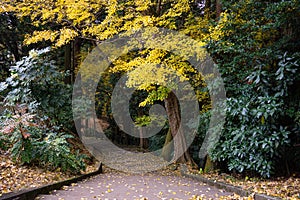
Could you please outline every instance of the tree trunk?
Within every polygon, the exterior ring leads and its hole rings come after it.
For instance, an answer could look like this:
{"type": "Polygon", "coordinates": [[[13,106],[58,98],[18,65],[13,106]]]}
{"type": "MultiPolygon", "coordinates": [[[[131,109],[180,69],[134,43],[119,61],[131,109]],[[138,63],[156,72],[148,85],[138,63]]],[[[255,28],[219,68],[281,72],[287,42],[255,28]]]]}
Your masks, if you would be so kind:
{"type": "Polygon", "coordinates": [[[65,56],[64,60],[65,70],[68,70],[70,74],[66,79],[65,82],[69,84],[71,84],[75,82],[75,72],[78,67],[80,63],[80,48],[81,42],[77,37],[75,40],[65,45],[65,56]]]}
{"type": "Polygon", "coordinates": [[[220,0],[216,0],[216,17],[218,20],[220,16],[222,11],[222,8],[220,0]]]}
{"type": "Polygon", "coordinates": [[[142,150],[144,147],[144,143],[143,132],[142,127],[139,127],[140,140],[140,144],[139,145],[142,150]]]}
{"type": "Polygon", "coordinates": [[[180,125],[181,124],[180,113],[180,109],[177,98],[173,92],[171,92],[165,100],[165,104],[166,110],[168,117],[171,134],[173,138],[174,150],[173,160],[174,162],[183,163],[189,163],[195,165],[195,164],[192,158],[188,152],[189,151],[184,151],[187,149],[185,136],[180,125]]]}
{"type": "Polygon", "coordinates": [[[162,0],[157,0],[156,12],[157,16],[160,16],[161,6],[162,0]]]}
{"type": "Polygon", "coordinates": [[[213,163],[209,155],[207,155],[207,158],[205,163],[204,172],[205,173],[212,172],[210,171],[214,170],[215,165],[214,161],[213,163]]]}
{"type": "Polygon", "coordinates": [[[170,161],[171,161],[172,157],[171,158],[171,154],[174,148],[173,146],[172,139],[171,129],[169,127],[168,131],[165,141],[162,151],[161,156],[165,159],[163,160],[170,161]]]}
{"type": "Polygon", "coordinates": [[[80,60],[81,44],[82,43],[80,39],[79,38],[75,38],[75,39],[72,43],[72,58],[73,56],[72,60],[73,60],[71,69],[70,74],[71,72],[71,80],[73,84],[75,80],[75,75],[76,71],[78,68],[81,62],[80,60]]]}
{"type": "MultiPolygon", "coordinates": [[[[69,43],[70,44],[66,44],[65,47],[65,52],[64,61],[65,69],[66,71],[70,71],[70,74],[71,72],[72,68],[72,63],[71,48],[71,44],[69,43]]],[[[68,75],[65,79],[65,83],[70,84],[71,84],[72,81],[71,74],[69,76],[68,75]]]]}

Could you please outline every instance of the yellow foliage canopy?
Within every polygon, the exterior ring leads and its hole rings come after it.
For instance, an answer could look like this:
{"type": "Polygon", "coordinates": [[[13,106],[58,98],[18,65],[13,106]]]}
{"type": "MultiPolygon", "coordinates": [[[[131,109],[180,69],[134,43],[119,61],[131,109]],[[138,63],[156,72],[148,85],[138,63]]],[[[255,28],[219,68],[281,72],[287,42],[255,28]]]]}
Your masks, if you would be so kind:
{"type": "MultiPolygon", "coordinates": [[[[42,41],[51,41],[55,49],[62,46],[77,38],[90,39],[100,43],[119,34],[124,35],[131,36],[142,28],[149,27],[161,27],[178,31],[191,36],[196,39],[204,39],[207,34],[201,31],[201,27],[207,26],[208,22],[207,18],[194,15],[191,8],[192,4],[187,0],[176,1],[172,0],[163,1],[139,0],[120,1],[116,0],[37,0],[28,0],[24,1],[12,0],[3,0],[0,5],[0,12],[13,12],[21,19],[25,17],[30,17],[33,25],[38,27],[42,27],[42,30],[36,31],[31,35],[26,35],[24,43],[28,45],[42,41]],[[51,28],[51,24],[56,24],[55,28],[51,28]]],[[[148,48],[134,54],[124,56],[114,61],[111,72],[125,72],[129,74],[128,86],[136,87],[137,89],[151,91],[157,89],[156,86],[165,84],[172,81],[174,75],[179,77],[181,81],[190,80],[195,85],[206,87],[201,75],[197,74],[196,70],[186,61],[194,50],[190,52],[187,48],[180,50],[181,45],[189,46],[187,45],[195,46],[195,44],[189,44],[190,41],[171,37],[160,38],[146,41],[148,48]],[[166,47],[161,49],[151,48],[159,41],[166,41],[159,45],[166,47]],[[174,49],[175,51],[171,54],[163,49],[174,49]]],[[[203,54],[203,40],[195,41],[199,47],[196,51],[198,55],[203,54]]],[[[198,92],[199,99],[207,99],[208,94],[198,92]]],[[[143,33],[152,36],[156,34],[150,31],[143,33]]]]}

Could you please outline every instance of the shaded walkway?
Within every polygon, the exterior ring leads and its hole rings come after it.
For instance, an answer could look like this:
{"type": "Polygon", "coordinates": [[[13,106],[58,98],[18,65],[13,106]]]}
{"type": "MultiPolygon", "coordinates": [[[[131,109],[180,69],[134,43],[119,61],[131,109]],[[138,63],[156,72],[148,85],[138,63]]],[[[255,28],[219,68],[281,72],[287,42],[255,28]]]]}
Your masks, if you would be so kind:
{"type": "Polygon", "coordinates": [[[222,196],[231,196],[232,194],[189,178],[182,177],[172,170],[166,170],[152,171],[165,168],[169,163],[164,161],[162,158],[152,153],[131,152],[117,147],[113,144],[103,135],[97,134],[96,136],[82,137],[86,146],[93,154],[97,158],[110,168],[105,168],[103,173],[78,183],[71,186],[65,186],[62,190],[54,191],[48,195],[41,195],[36,199],[51,200],[89,200],[95,199],[102,200],[109,199],[126,200],[145,199],[150,200],[163,199],[167,200],[172,199],[178,199],[187,200],[196,196],[203,197],[203,199],[218,199],[222,196]],[[112,170],[112,167],[121,171],[112,170]]]}
{"type": "Polygon", "coordinates": [[[121,200],[125,199],[129,200],[140,199],[146,199],[150,200],[161,199],[181,199],[186,200],[190,199],[195,195],[203,197],[203,199],[218,199],[222,196],[229,196],[233,194],[224,191],[189,178],[178,176],[174,174],[164,174],[160,172],[154,172],[143,175],[130,174],[121,172],[109,171],[110,172],[105,172],[82,182],[80,182],[71,186],[65,187],[61,190],[57,191],[53,191],[50,195],[43,195],[38,197],[37,199],[50,200],[75,200],[110,199],[108,200],[114,199],[121,200]]]}
{"type": "Polygon", "coordinates": [[[98,133],[95,137],[83,137],[81,138],[85,145],[88,150],[99,160],[107,166],[111,168],[116,169],[120,171],[138,174],[145,173],[161,169],[169,165],[170,163],[165,161],[162,157],[158,156],[161,153],[157,152],[135,152],[123,149],[118,147],[102,134],[98,133]]]}

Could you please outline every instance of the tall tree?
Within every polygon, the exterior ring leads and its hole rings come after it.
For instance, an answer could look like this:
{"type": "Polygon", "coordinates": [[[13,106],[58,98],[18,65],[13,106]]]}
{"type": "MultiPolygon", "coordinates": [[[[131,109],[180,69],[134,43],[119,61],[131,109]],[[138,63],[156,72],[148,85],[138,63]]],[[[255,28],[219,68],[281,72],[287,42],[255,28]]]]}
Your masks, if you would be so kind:
{"type": "MultiPolygon", "coordinates": [[[[100,42],[127,31],[132,31],[126,34],[134,34],[136,30],[146,27],[161,27],[184,32],[191,35],[196,31],[200,36],[202,31],[195,28],[195,24],[201,24],[201,20],[206,22],[202,17],[196,15],[193,11],[194,2],[186,0],[180,1],[169,0],[165,1],[160,0],[154,1],[150,0],[144,1],[137,0],[123,1],[114,0],[108,1],[103,1],[93,0],[87,1],[83,0],[75,1],[69,0],[61,1],[51,0],[47,1],[37,0],[32,0],[24,2],[4,0],[2,4],[8,9],[17,14],[21,19],[28,16],[32,19],[32,24],[39,27],[49,23],[55,23],[60,25],[60,29],[51,29],[51,27],[46,27],[27,36],[25,40],[26,45],[46,40],[52,42],[54,47],[59,47],[69,43],[77,38],[82,38],[100,42]],[[187,21],[195,17],[192,23],[187,21]]],[[[148,59],[147,56],[153,56],[151,62],[156,63],[160,63],[161,59],[168,60],[170,68],[182,71],[179,74],[187,79],[194,77],[202,84],[204,79],[200,76],[188,76],[194,71],[191,66],[184,62],[180,62],[179,57],[170,56],[167,52],[162,52],[155,49],[146,49],[145,53],[138,55],[139,59],[133,58],[138,64],[142,64],[148,59]]],[[[176,134],[180,135],[176,146],[180,149],[185,149],[185,138],[178,124],[180,123],[179,107],[175,96],[169,91],[165,90],[164,96],[172,134],[174,138],[176,134]]],[[[153,87],[152,83],[140,89],[148,90],[150,96],[144,102],[150,103],[156,100],[152,95],[161,87],[153,87]]],[[[116,71],[124,71],[129,72],[135,69],[128,61],[118,65],[113,69],[116,71]]],[[[178,158],[180,162],[192,161],[187,151],[186,153],[178,158]]],[[[202,100],[208,102],[208,92],[198,93],[203,96],[202,100]]]]}

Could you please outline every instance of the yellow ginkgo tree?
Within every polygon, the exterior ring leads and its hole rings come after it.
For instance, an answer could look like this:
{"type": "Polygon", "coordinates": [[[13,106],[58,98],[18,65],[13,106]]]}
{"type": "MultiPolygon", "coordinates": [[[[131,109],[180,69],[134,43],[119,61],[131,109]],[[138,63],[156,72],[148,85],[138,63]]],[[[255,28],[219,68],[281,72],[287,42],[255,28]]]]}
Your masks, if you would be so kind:
{"type": "MultiPolygon", "coordinates": [[[[142,48],[132,53],[113,60],[110,72],[122,72],[128,75],[127,87],[148,91],[148,97],[141,102],[140,107],[160,101],[164,101],[170,127],[170,133],[174,139],[174,161],[187,162],[193,162],[187,150],[187,139],[180,126],[182,119],[180,109],[184,106],[179,105],[180,100],[173,91],[178,89],[175,83],[187,82],[194,87],[195,97],[200,106],[200,110],[204,112],[211,108],[208,91],[198,89],[206,87],[203,75],[188,61],[193,57],[200,62],[201,56],[205,56],[202,39],[206,37],[206,33],[201,30],[209,25],[205,13],[194,11],[201,8],[196,1],[184,0],[131,0],[127,1],[113,0],[30,0],[23,1],[13,0],[2,0],[0,4],[0,12],[12,12],[22,20],[29,17],[33,26],[39,27],[38,31],[26,35],[24,43],[28,45],[43,41],[48,41],[52,43],[53,48],[58,48],[67,44],[76,39],[93,41],[95,45],[100,44],[118,35],[124,37],[133,37],[142,29],[147,41],[139,41],[133,45],[138,46],[143,43],[142,48]],[[163,36],[155,36],[155,27],[171,30],[188,35],[196,40],[183,39],[175,34],[167,34],[163,36]],[[163,48],[157,48],[158,41],[163,48]]],[[[193,98],[187,95],[186,99],[193,98]]]]}

